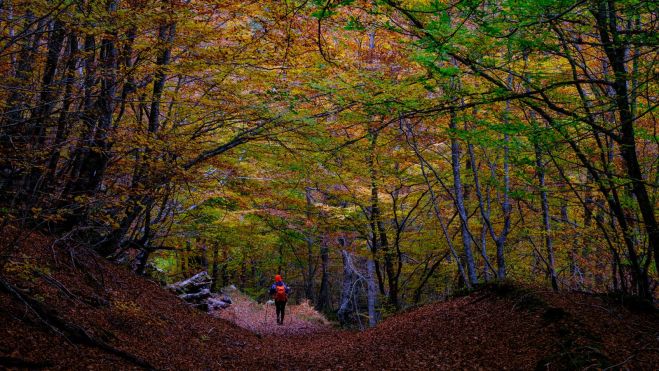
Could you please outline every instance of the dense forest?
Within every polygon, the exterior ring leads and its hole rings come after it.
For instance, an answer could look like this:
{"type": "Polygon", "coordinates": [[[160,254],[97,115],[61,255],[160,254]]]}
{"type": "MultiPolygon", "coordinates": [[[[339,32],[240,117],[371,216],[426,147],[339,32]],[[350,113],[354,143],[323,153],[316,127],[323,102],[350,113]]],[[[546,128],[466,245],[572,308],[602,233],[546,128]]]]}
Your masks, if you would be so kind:
{"type": "Polygon", "coordinates": [[[273,1],[165,0],[0,0],[0,228],[3,238],[0,271],[10,271],[24,246],[39,235],[53,238],[52,249],[75,245],[165,285],[208,271],[213,293],[229,285],[262,302],[275,274],[283,274],[295,303],[308,302],[331,319],[351,327],[371,327],[396,312],[496,282],[509,282],[561,292],[606,293],[656,302],[659,264],[659,140],[657,135],[659,6],[655,1],[633,0],[290,0],[273,1]]]}

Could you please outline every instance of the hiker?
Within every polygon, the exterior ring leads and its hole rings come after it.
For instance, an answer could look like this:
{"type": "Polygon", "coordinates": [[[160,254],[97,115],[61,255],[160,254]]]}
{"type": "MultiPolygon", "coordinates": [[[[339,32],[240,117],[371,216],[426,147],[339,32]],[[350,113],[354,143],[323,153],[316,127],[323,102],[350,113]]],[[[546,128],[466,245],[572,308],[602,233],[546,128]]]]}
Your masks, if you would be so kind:
{"type": "Polygon", "coordinates": [[[277,325],[283,325],[284,321],[284,316],[285,308],[287,301],[288,295],[290,291],[289,287],[283,282],[281,275],[277,274],[275,277],[275,282],[270,288],[269,292],[275,302],[277,321],[277,325]]]}

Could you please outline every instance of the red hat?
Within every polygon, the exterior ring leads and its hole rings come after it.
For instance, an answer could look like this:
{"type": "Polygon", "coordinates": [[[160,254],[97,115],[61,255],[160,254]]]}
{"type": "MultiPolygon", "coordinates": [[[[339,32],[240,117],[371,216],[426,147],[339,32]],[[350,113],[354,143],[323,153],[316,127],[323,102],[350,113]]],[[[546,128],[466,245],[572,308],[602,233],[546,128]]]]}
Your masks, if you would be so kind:
{"type": "Polygon", "coordinates": [[[277,274],[275,277],[275,282],[281,282],[282,280],[282,279],[281,275],[277,274]]]}

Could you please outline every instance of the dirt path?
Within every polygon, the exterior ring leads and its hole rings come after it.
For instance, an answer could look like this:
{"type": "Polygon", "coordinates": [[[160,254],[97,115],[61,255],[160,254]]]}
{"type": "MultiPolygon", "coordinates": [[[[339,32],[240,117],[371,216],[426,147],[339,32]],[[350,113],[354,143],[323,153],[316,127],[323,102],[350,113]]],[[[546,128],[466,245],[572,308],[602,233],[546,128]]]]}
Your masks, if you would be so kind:
{"type": "Polygon", "coordinates": [[[229,308],[218,310],[210,314],[216,317],[230,321],[239,326],[262,336],[293,336],[308,335],[313,333],[330,331],[333,326],[323,316],[318,313],[306,302],[296,305],[290,304],[286,306],[285,324],[281,325],[276,325],[276,314],[274,304],[270,303],[260,304],[235,290],[234,292],[230,293],[233,303],[229,308]]]}

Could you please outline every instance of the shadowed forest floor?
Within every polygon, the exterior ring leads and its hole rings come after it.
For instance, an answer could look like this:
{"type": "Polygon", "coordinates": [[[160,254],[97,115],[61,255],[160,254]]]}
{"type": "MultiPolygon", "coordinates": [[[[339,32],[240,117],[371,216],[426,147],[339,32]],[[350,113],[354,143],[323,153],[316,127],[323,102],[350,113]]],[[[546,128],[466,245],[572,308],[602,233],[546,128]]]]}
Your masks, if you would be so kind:
{"type": "Polygon", "coordinates": [[[6,251],[7,241],[2,241],[3,256],[10,255],[0,276],[0,367],[12,368],[85,369],[373,369],[444,369],[467,368],[500,369],[578,369],[616,367],[652,370],[659,366],[659,321],[653,309],[630,309],[603,297],[576,293],[554,293],[507,284],[486,287],[449,301],[431,304],[390,317],[375,328],[362,332],[340,330],[327,324],[306,304],[290,307],[289,321],[283,326],[275,326],[273,317],[268,321],[263,307],[240,295],[235,295],[233,309],[211,316],[190,307],[155,283],[136,276],[123,267],[116,266],[80,247],[55,245],[46,237],[34,235],[14,252],[6,251]]]}

